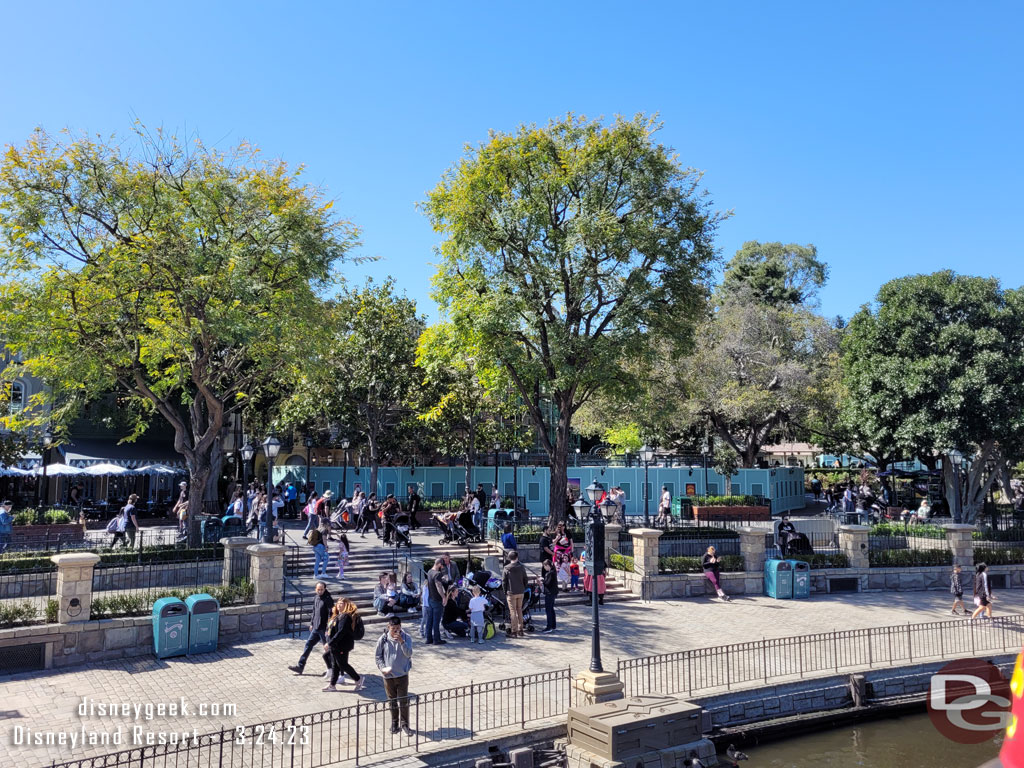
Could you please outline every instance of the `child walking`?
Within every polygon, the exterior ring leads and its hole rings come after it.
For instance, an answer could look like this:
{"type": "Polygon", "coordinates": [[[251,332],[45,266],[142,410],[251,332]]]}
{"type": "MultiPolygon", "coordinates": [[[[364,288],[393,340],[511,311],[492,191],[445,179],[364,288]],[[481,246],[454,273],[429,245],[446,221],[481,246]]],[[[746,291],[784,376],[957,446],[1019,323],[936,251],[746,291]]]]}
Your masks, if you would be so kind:
{"type": "Polygon", "coordinates": [[[570,577],[570,590],[574,592],[579,590],[580,570],[579,558],[574,555],[569,567],[570,577]]]}
{"type": "Polygon", "coordinates": [[[344,571],[348,564],[349,556],[349,542],[345,533],[341,532],[340,539],[337,563],[338,563],[338,579],[341,580],[344,576],[344,571]]]}
{"type": "Polygon", "coordinates": [[[950,591],[954,597],[954,601],[951,610],[951,614],[958,615],[957,606],[960,608],[960,614],[965,615],[967,614],[963,601],[963,591],[961,573],[961,566],[958,564],[953,567],[950,579],[950,591]]]}
{"type": "Polygon", "coordinates": [[[568,560],[568,559],[563,556],[560,561],[557,571],[557,579],[559,583],[559,588],[564,591],[568,591],[571,578],[570,566],[568,560]]]}
{"type": "Polygon", "coordinates": [[[484,613],[487,603],[486,598],[481,595],[481,589],[475,585],[472,590],[473,596],[469,603],[470,621],[471,625],[470,640],[475,643],[484,644],[485,624],[484,613]]]}

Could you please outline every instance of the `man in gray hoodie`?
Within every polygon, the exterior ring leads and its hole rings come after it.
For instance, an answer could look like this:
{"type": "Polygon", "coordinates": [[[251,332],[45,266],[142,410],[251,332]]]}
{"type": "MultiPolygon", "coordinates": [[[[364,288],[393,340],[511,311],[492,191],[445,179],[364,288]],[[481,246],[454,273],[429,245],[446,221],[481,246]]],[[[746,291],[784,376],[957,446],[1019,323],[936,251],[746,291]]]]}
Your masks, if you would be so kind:
{"type": "Polygon", "coordinates": [[[400,729],[407,736],[414,735],[409,726],[409,673],[411,669],[412,643],[411,637],[401,629],[401,620],[396,616],[392,616],[387,629],[377,642],[375,653],[376,664],[382,675],[392,718],[391,734],[397,734],[400,729]]]}

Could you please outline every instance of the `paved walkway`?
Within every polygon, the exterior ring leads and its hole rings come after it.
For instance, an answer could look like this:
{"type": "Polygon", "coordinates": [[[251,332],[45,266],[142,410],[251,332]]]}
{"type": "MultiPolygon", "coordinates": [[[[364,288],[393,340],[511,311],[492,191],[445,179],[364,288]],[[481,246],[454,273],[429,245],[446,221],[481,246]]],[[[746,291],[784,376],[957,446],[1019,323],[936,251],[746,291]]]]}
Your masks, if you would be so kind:
{"type": "MultiPolygon", "coordinates": [[[[115,750],[110,747],[16,747],[12,742],[15,726],[49,730],[113,732],[120,724],[129,731],[134,724],[149,732],[191,731],[194,726],[200,733],[384,699],[383,685],[371,659],[376,632],[372,631],[352,654],[353,667],[370,675],[365,692],[321,693],[319,659],[312,658],[304,677],[297,677],[287,670],[300,653],[302,641],[285,637],[242,645],[204,656],[160,661],[150,657],[106,663],[94,667],[0,677],[0,765],[36,766],[115,750]],[[189,717],[167,716],[151,719],[80,717],[77,710],[84,696],[102,703],[153,704],[176,701],[183,696],[193,711],[189,717]],[[226,716],[200,716],[197,709],[204,704],[235,705],[236,713],[226,716]]],[[[948,615],[948,596],[942,592],[821,596],[805,602],[740,597],[727,604],[704,599],[606,605],[602,615],[604,667],[614,669],[617,657],[630,657],[775,637],[894,624],[947,619],[961,621],[948,615]]],[[[553,636],[536,635],[520,640],[496,640],[481,648],[458,640],[438,649],[416,644],[411,690],[417,693],[555,669],[584,670],[590,661],[590,628],[588,608],[573,606],[559,611],[559,630],[553,636]]],[[[999,613],[1024,613],[1024,592],[1000,594],[999,613]]]]}

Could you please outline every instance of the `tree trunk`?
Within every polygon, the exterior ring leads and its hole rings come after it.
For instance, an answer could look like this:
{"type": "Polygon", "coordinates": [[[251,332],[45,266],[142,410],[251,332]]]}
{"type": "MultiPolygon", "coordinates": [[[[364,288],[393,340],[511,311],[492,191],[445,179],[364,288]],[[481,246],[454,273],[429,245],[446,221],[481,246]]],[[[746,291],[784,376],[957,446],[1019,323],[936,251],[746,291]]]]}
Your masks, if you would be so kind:
{"type": "Polygon", "coordinates": [[[554,525],[566,518],[567,469],[571,418],[571,402],[564,402],[565,398],[560,398],[555,402],[559,409],[559,418],[556,430],[556,437],[553,454],[549,454],[551,469],[549,489],[549,522],[554,525]]]}
{"type": "Polygon", "coordinates": [[[188,467],[190,476],[188,501],[189,529],[189,547],[196,548],[202,545],[201,519],[204,514],[213,513],[220,511],[208,507],[207,500],[207,492],[208,482],[211,475],[211,467],[207,456],[201,456],[195,455],[195,461],[188,461],[188,467]]]}
{"type": "Polygon", "coordinates": [[[467,492],[472,488],[472,472],[475,455],[476,423],[471,421],[468,431],[468,442],[466,447],[465,460],[465,488],[467,492]]]}
{"type": "Polygon", "coordinates": [[[377,493],[377,483],[379,467],[379,457],[377,436],[375,430],[368,430],[368,443],[370,454],[370,479],[368,493],[377,493]]]}

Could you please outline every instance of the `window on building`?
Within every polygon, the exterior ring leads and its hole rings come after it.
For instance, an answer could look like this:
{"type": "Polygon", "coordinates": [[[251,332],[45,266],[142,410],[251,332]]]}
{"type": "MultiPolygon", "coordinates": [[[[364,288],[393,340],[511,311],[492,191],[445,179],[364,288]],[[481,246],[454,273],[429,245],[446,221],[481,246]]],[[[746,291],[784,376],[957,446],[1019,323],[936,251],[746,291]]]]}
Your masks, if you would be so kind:
{"type": "Polygon", "coordinates": [[[530,482],[527,489],[529,501],[536,502],[540,502],[540,483],[536,482],[530,482]]]}
{"type": "Polygon", "coordinates": [[[625,499],[628,501],[632,499],[631,494],[631,483],[621,483],[619,487],[622,489],[625,495],[625,499]]]}
{"type": "Polygon", "coordinates": [[[440,482],[432,482],[430,488],[430,496],[434,498],[442,498],[444,495],[444,483],[440,482]]]}
{"type": "Polygon", "coordinates": [[[24,409],[25,405],[25,388],[23,383],[17,381],[10,384],[10,413],[17,413],[24,409]]]}
{"type": "Polygon", "coordinates": [[[511,498],[514,493],[514,483],[505,483],[504,487],[503,496],[506,498],[511,498]]]}
{"type": "Polygon", "coordinates": [[[455,496],[460,499],[465,496],[466,488],[465,483],[460,482],[456,483],[455,496]]]}
{"type": "Polygon", "coordinates": [[[753,483],[751,486],[751,495],[756,496],[764,496],[764,488],[763,484],[757,483],[753,483]]]}
{"type": "Polygon", "coordinates": [[[395,487],[396,487],[394,482],[390,482],[385,484],[385,496],[395,493],[395,487]]]}
{"type": "Polygon", "coordinates": [[[717,483],[708,483],[708,490],[707,495],[711,496],[715,496],[719,495],[719,487],[717,483]]]}

